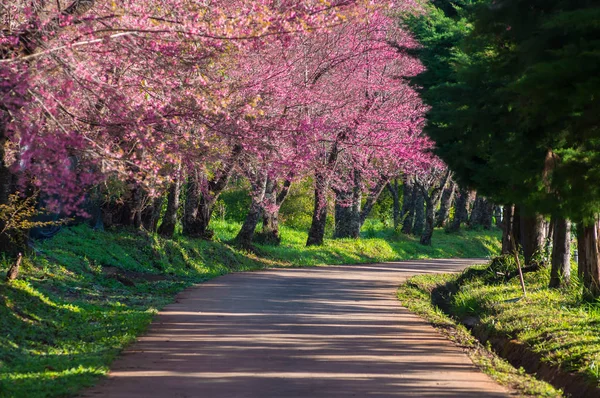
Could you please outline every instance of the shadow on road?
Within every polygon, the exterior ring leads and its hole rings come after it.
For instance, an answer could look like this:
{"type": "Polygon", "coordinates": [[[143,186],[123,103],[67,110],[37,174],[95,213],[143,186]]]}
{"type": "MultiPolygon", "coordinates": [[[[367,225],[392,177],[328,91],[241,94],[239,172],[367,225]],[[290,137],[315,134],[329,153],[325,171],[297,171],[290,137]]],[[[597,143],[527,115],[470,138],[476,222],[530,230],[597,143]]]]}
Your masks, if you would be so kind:
{"type": "Polygon", "coordinates": [[[112,376],[84,396],[121,397],[245,397],[393,397],[408,396],[431,397],[503,397],[508,395],[477,370],[463,353],[422,321],[400,306],[395,297],[395,291],[401,280],[416,273],[457,271],[474,262],[470,260],[436,260],[366,265],[280,270],[229,275],[212,281],[185,292],[159,315],[146,336],[128,350],[115,364],[112,376]]]}

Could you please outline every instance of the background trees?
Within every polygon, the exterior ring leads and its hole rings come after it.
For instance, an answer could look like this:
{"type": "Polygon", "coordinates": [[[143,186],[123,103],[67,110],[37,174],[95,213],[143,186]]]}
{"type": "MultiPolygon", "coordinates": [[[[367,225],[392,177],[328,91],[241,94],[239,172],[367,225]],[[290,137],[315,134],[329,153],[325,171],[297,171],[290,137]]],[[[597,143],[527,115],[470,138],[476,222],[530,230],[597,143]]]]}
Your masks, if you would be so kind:
{"type": "MultiPolygon", "coordinates": [[[[596,58],[598,27],[591,21],[598,16],[598,6],[592,1],[536,1],[508,0],[497,3],[485,1],[437,2],[426,13],[407,17],[404,22],[424,45],[418,52],[428,70],[413,80],[420,86],[424,101],[431,106],[426,132],[436,143],[436,152],[452,169],[459,184],[477,191],[508,209],[517,204],[512,224],[505,223],[505,242],[509,242],[511,232],[523,248],[527,262],[537,264],[536,255],[544,251],[546,241],[554,233],[553,274],[567,277],[568,261],[564,244],[568,238],[566,218],[579,224],[579,242],[584,253],[579,264],[586,291],[592,296],[598,296],[596,240],[598,197],[595,171],[598,101],[595,94],[598,63],[596,58]],[[551,228],[542,215],[552,218],[551,228]]],[[[512,219],[508,211],[506,220],[512,219]]]]}

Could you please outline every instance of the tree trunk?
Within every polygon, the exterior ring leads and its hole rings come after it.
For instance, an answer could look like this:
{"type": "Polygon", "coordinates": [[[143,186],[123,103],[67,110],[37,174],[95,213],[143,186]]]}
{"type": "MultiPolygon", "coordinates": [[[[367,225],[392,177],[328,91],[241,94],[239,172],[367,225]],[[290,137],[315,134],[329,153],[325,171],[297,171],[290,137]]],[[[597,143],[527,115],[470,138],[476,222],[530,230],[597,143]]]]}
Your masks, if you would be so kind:
{"type": "Polygon", "coordinates": [[[263,225],[261,233],[261,243],[273,245],[278,245],[281,243],[281,239],[279,235],[279,220],[278,218],[279,212],[278,208],[277,210],[271,212],[263,211],[263,225]]]}
{"type": "Polygon", "coordinates": [[[339,154],[337,140],[333,145],[327,156],[327,160],[323,171],[316,171],[315,176],[315,196],[313,214],[311,226],[309,230],[306,246],[322,245],[324,240],[327,214],[327,196],[330,185],[330,181],[328,176],[326,173],[332,169],[336,162],[339,154]]]}
{"type": "Polygon", "coordinates": [[[214,206],[218,199],[220,192],[217,194],[202,194],[199,201],[198,214],[198,232],[197,236],[203,239],[209,240],[212,239],[214,234],[212,230],[209,229],[210,223],[214,209],[214,206]]]}
{"type": "Polygon", "coordinates": [[[359,238],[360,226],[360,194],[358,200],[356,200],[356,194],[352,191],[339,191],[336,193],[335,214],[335,221],[334,238],[351,238],[355,239],[359,238]]]}
{"type": "Polygon", "coordinates": [[[202,222],[199,216],[199,206],[201,194],[200,185],[200,173],[196,168],[190,171],[187,181],[186,195],[184,207],[183,224],[183,235],[191,237],[196,237],[200,236],[203,230],[202,222]]]}
{"type": "Polygon", "coordinates": [[[147,212],[147,216],[144,220],[144,226],[148,231],[155,232],[157,231],[159,220],[160,222],[160,216],[164,201],[164,194],[161,193],[160,195],[152,199],[152,204],[149,208],[147,212]]]}
{"type": "Polygon", "coordinates": [[[521,220],[521,213],[520,206],[515,205],[513,211],[512,231],[512,235],[514,239],[513,244],[515,245],[513,249],[520,251],[523,245],[522,243],[521,220]]]}
{"type": "Polygon", "coordinates": [[[514,206],[510,204],[505,204],[503,208],[502,223],[502,249],[501,254],[506,255],[511,254],[517,249],[514,243],[513,238],[513,227],[514,217],[513,219],[514,211],[514,206]]]}
{"type": "Polygon", "coordinates": [[[468,223],[470,229],[484,228],[487,221],[487,208],[486,199],[478,194],[477,195],[473,205],[468,223]]]}
{"type": "Polygon", "coordinates": [[[584,236],[585,232],[583,227],[584,223],[579,221],[576,225],[577,247],[577,255],[578,269],[577,267],[578,276],[583,285],[585,276],[586,278],[585,265],[586,261],[580,258],[585,255],[585,238],[584,236]]]}
{"type": "Polygon", "coordinates": [[[440,204],[440,208],[437,215],[435,226],[438,227],[444,227],[449,219],[450,210],[452,203],[454,199],[456,187],[455,183],[451,181],[448,187],[443,191],[440,204]]]}
{"type": "MultiPolygon", "coordinates": [[[[379,179],[375,186],[370,189],[367,198],[360,214],[360,220],[359,231],[362,226],[379,198],[381,194],[391,179],[383,174],[379,179]]],[[[360,200],[358,204],[360,208],[360,200]]]]}
{"type": "Polygon", "coordinates": [[[424,185],[419,181],[417,180],[415,184],[419,189],[419,193],[423,199],[425,206],[425,221],[424,230],[421,236],[420,243],[423,245],[431,245],[431,241],[434,229],[435,217],[435,208],[439,206],[441,201],[444,190],[448,187],[448,183],[451,177],[451,171],[447,170],[445,175],[442,180],[437,181],[433,180],[433,181],[424,185]]]}
{"type": "Polygon", "coordinates": [[[278,195],[276,181],[269,178],[267,185],[265,196],[265,202],[271,205],[263,207],[263,225],[261,233],[259,234],[261,243],[276,245],[279,245],[281,241],[279,234],[279,209],[287,197],[291,184],[291,177],[285,181],[282,189],[278,195]]]}
{"type": "Polygon", "coordinates": [[[329,187],[328,181],[325,175],[321,173],[316,173],[315,180],[315,196],[313,214],[311,226],[308,235],[306,246],[323,245],[326,224],[327,210],[327,191],[329,187]]]}
{"type": "Polygon", "coordinates": [[[494,217],[495,219],[496,225],[498,228],[502,228],[503,226],[503,211],[502,207],[498,205],[494,205],[493,209],[494,213],[494,217]]]}
{"type": "Polygon", "coordinates": [[[252,200],[250,208],[243,224],[235,239],[237,243],[244,247],[251,247],[256,228],[261,218],[263,209],[263,203],[265,196],[267,185],[267,173],[262,171],[258,171],[254,181],[252,183],[252,200]]]}
{"type": "Polygon", "coordinates": [[[157,232],[162,236],[167,237],[172,237],[174,233],[177,223],[177,216],[180,204],[181,179],[177,178],[170,186],[169,188],[166,211],[163,217],[162,222],[157,232]]]}
{"type": "Polygon", "coordinates": [[[400,204],[398,179],[396,178],[393,183],[389,182],[387,185],[388,190],[392,196],[393,204],[393,216],[394,230],[397,231],[400,223],[401,211],[400,204]]]}
{"type": "Polygon", "coordinates": [[[521,216],[521,226],[523,242],[523,251],[526,265],[534,265],[543,266],[543,263],[533,264],[533,259],[536,254],[540,255],[543,254],[544,243],[543,218],[541,215],[537,214],[533,216],[521,216]]]}
{"type": "Polygon", "coordinates": [[[218,172],[217,176],[210,180],[204,175],[195,169],[192,176],[192,184],[188,184],[188,189],[187,193],[192,195],[192,199],[189,205],[187,199],[184,211],[184,235],[210,240],[213,236],[213,232],[209,228],[214,206],[220,195],[227,186],[242,151],[241,145],[234,145],[229,159],[218,172]],[[205,192],[202,191],[201,186],[206,188],[205,192]],[[186,212],[190,217],[185,216],[186,212]],[[196,205],[194,209],[191,206],[196,205]]]}
{"type": "Polygon", "coordinates": [[[494,209],[495,205],[490,201],[489,200],[484,198],[484,204],[483,208],[481,224],[485,230],[489,230],[491,229],[493,225],[494,209]]]}
{"type": "Polygon", "coordinates": [[[235,145],[232,150],[231,156],[220,171],[219,176],[207,181],[206,176],[202,175],[198,170],[193,170],[188,181],[188,187],[184,209],[183,231],[184,235],[206,239],[211,239],[214,233],[209,228],[214,206],[223,190],[226,188],[242,150],[241,146],[235,145]],[[202,192],[201,185],[207,188],[207,192],[202,192]]]}
{"type": "Polygon", "coordinates": [[[277,205],[277,185],[276,181],[269,177],[267,181],[265,192],[265,199],[264,201],[267,206],[263,206],[262,215],[263,213],[263,221],[262,230],[259,235],[261,243],[265,243],[278,245],[280,243],[278,219],[279,208],[277,205]]]}
{"type": "Polygon", "coordinates": [[[423,193],[417,189],[415,204],[415,218],[412,233],[413,235],[418,236],[422,235],[425,228],[425,199],[423,193]]]}
{"type": "MultiPolygon", "coordinates": [[[[556,219],[554,218],[553,217],[547,227],[546,241],[549,242],[553,242],[556,225],[556,219]]],[[[548,243],[549,246],[550,243],[548,243]]]]}
{"type": "Polygon", "coordinates": [[[142,215],[145,199],[145,194],[142,188],[136,185],[135,185],[133,189],[131,190],[130,195],[126,202],[125,207],[125,212],[126,216],[123,221],[124,225],[128,226],[132,226],[137,229],[141,229],[143,226],[142,219],[142,215]]]}
{"type": "Polygon", "coordinates": [[[571,239],[570,232],[571,226],[569,220],[558,217],[553,221],[553,244],[551,266],[551,275],[549,287],[554,288],[563,287],[568,285],[570,281],[570,244],[571,239]]]}
{"type": "Polygon", "coordinates": [[[477,196],[477,192],[475,191],[469,191],[468,193],[466,205],[467,211],[467,215],[464,221],[468,223],[469,219],[470,219],[470,215],[473,210],[475,203],[475,201],[477,196]]]}
{"type": "Polygon", "coordinates": [[[579,258],[578,267],[578,271],[581,276],[584,288],[584,299],[594,300],[600,297],[600,248],[598,239],[600,227],[598,219],[595,219],[592,223],[582,224],[578,229],[578,254],[579,258]]]}
{"type": "Polygon", "coordinates": [[[465,189],[460,189],[458,196],[455,202],[455,207],[454,218],[450,226],[449,231],[452,232],[458,232],[460,229],[462,223],[468,220],[468,211],[469,191],[465,189]]]}
{"type": "Polygon", "coordinates": [[[362,199],[361,178],[359,171],[355,170],[353,174],[354,183],[352,189],[344,190],[336,190],[335,209],[335,217],[334,238],[350,238],[357,239],[360,237],[361,219],[361,203],[362,199]]]}
{"type": "Polygon", "coordinates": [[[418,189],[414,185],[410,178],[406,178],[403,184],[403,204],[402,209],[403,221],[402,232],[405,234],[411,234],[413,230],[414,219],[415,211],[415,206],[417,197],[417,193],[418,189]]]}
{"type": "Polygon", "coordinates": [[[420,243],[427,246],[431,245],[431,242],[434,229],[434,212],[435,204],[431,197],[425,197],[424,199],[426,208],[425,215],[425,225],[423,233],[421,236],[420,243]]]}

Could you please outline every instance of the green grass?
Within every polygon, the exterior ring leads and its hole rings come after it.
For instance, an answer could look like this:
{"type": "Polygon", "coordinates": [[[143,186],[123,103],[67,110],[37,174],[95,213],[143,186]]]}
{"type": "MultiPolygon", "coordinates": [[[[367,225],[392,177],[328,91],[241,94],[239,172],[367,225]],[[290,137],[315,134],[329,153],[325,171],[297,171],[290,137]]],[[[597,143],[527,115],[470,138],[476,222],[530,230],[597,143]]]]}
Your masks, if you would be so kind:
{"type": "Polygon", "coordinates": [[[485,278],[474,278],[464,283],[452,301],[452,311],[459,315],[478,314],[483,325],[487,326],[492,334],[514,338],[524,343],[541,356],[548,363],[559,366],[566,371],[580,372],[600,387],[600,303],[586,303],[581,300],[581,291],[576,279],[570,288],[562,290],[551,289],[547,287],[549,280],[549,270],[545,269],[538,272],[524,275],[528,293],[526,299],[512,302],[523,294],[517,277],[505,284],[486,282],[485,278]]]}
{"type": "MultiPolygon", "coordinates": [[[[0,282],[0,397],[52,397],[71,396],[107,373],[110,363],[120,351],[146,329],[156,311],[171,301],[178,292],[191,285],[229,272],[260,269],[271,266],[310,266],[326,264],[358,263],[418,258],[447,257],[483,257],[498,251],[497,231],[485,234],[469,232],[458,235],[447,235],[442,231],[436,231],[433,247],[422,247],[416,238],[397,236],[392,232],[371,226],[363,240],[327,241],[323,247],[304,248],[306,233],[283,227],[281,247],[259,246],[256,254],[241,251],[225,243],[237,233],[238,224],[217,221],[214,226],[217,238],[214,243],[179,237],[173,240],[165,240],[152,235],[132,231],[110,232],[96,232],[84,226],[66,229],[51,240],[36,243],[36,253],[24,258],[20,279],[10,283],[0,282]],[[121,279],[109,274],[107,270],[120,273],[121,279]]],[[[0,272],[4,274],[10,262],[5,259],[0,265],[0,272]]]]}
{"type": "Polygon", "coordinates": [[[528,293],[527,298],[518,300],[522,295],[520,284],[518,278],[514,278],[506,283],[498,278],[494,267],[482,267],[468,271],[461,276],[453,275],[418,276],[413,278],[400,290],[405,292],[411,289],[423,295],[424,301],[431,303],[430,292],[436,287],[451,282],[458,286],[458,291],[450,296],[448,312],[457,319],[472,317],[479,318],[481,330],[485,330],[490,337],[502,337],[516,340],[526,345],[549,365],[559,367],[563,370],[580,374],[587,378],[590,382],[600,386],[600,303],[587,303],[582,301],[581,290],[575,276],[571,287],[560,290],[548,288],[549,270],[544,269],[534,273],[525,274],[525,281],[528,293]]]}
{"type": "Polygon", "coordinates": [[[540,381],[525,373],[523,369],[516,369],[493,352],[489,346],[484,347],[470,333],[464,326],[446,314],[432,303],[431,294],[433,289],[455,279],[454,275],[449,274],[433,275],[429,274],[414,277],[400,287],[398,291],[398,297],[402,304],[416,314],[424,318],[443,334],[466,351],[475,365],[499,383],[518,392],[521,396],[544,397],[563,397],[562,393],[547,383],[540,381]]]}
{"type": "MultiPolygon", "coordinates": [[[[324,246],[305,247],[307,236],[306,232],[282,226],[280,233],[283,242],[278,246],[256,245],[261,255],[293,266],[309,266],[331,264],[347,264],[390,261],[410,259],[445,258],[484,258],[499,253],[500,230],[484,231],[462,231],[456,234],[449,234],[440,229],[434,231],[432,246],[424,246],[419,243],[419,238],[396,233],[393,229],[385,229],[380,222],[369,220],[362,229],[362,240],[346,239],[326,239],[324,246]]],[[[212,224],[217,236],[224,241],[232,240],[238,232],[241,224],[217,221],[212,224]]]]}

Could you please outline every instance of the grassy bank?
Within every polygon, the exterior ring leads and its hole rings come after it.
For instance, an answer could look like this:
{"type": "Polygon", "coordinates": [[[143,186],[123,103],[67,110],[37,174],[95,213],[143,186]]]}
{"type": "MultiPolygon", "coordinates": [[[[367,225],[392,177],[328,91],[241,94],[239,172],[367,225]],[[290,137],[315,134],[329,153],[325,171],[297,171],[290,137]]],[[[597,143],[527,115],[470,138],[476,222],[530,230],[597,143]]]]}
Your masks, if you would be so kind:
{"type": "MultiPolygon", "coordinates": [[[[499,253],[499,241],[501,234],[500,230],[484,231],[462,231],[456,234],[448,234],[440,229],[434,231],[432,246],[424,246],[419,243],[419,238],[396,233],[393,229],[386,229],[379,222],[368,220],[363,228],[361,240],[347,239],[326,239],[324,246],[305,247],[307,236],[306,232],[282,226],[281,231],[282,242],[280,246],[271,246],[257,245],[260,255],[285,264],[296,266],[309,266],[329,264],[344,264],[365,263],[412,259],[443,258],[483,258],[499,253]]],[[[223,241],[228,241],[233,239],[239,230],[241,224],[229,222],[215,222],[213,226],[219,239],[223,241]]]]}
{"type": "MultiPolygon", "coordinates": [[[[312,266],[322,264],[358,263],[416,258],[449,257],[481,257],[497,251],[497,231],[487,234],[470,232],[459,235],[447,235],[442,231],[436,231],[433,248],[421,247],[415,238],[397,236],[392,232],[370,226],[361,241],[329,241],[322,247],[304,249],[306,233],[282,228],[282,245],[278,247],[259,246],[256,254],[240,251],[226,243],[237,232],[238,224],[216,222],[215,226],[217,241],[209,242],[179,238],[170,241],[139,232],[96,232],[84,226],[64,230],[52,240],[36,243],[36,253],[25,258],[20,279],[10,283],[0,282],[0,397],[47,397],[72,395],[107,372],[109,364],[123,347],[130,343],[145,330],[156,311],[171,301],[178,292],[191,285],[233,271],[253,270],[271,266],[312,266]]],[[[0,273],[6,272],[10,261],[4,260],[0,266],[0,273]]]]}
{"type": "MultiPolygon", "coordinates": [[[[523,299],[518,277],[507,282],[497,273],[506,271],[503,266],[496,266],[470,269],[461,275],[431,275],[414,277],[400,289],[401,300],[414,310],[435,321],[423,309],[432,308],[432,294],[439,299],[436,292],[451,292],[444,301],[445,310],[456,320],[462,321],[474,326],[474,331],[482,340],[493,342],[495,347],[505,343],[504,354],[514,362],[522,361],[522,366],[559,386],[567,388],[575,396],[585,396],[590,393],[587,386],[600,386],[600,303],[585,303],[581,301],[581,293],[576,279],[570,288],[561,290],[548,289],[549,271],[544,269],[524,276],[528,292],[527,298],[523,299]]],[[[526,384],[522,388],[534,395],[552,395],[544,390],[537,391],[526,384]]],[[[507,375],[510,382],[515,381],[507,375]]]]}

